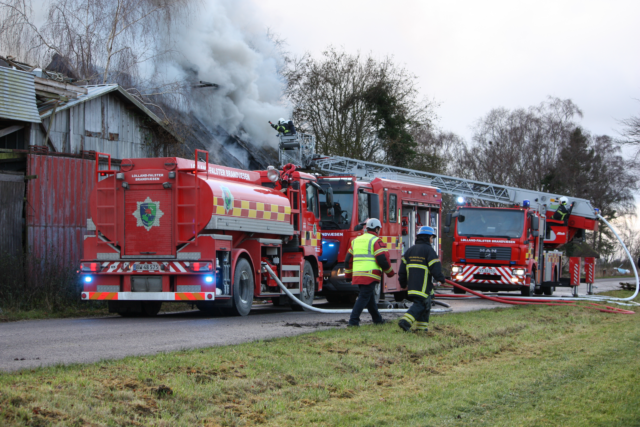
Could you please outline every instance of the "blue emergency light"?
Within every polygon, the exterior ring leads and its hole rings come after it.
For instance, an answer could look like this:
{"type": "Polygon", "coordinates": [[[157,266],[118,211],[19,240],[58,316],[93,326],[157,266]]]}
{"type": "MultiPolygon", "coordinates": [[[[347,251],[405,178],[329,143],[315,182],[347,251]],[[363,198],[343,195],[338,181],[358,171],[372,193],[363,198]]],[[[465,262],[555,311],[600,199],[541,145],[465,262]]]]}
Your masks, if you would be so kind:
{"type": "Polygon", "coordinates": [[[84,281],[87,283],[91,283],[93,279],[91,276],[85,276],[84,281]]]}
{"type": "Polygon", "coordinates": [[[530,206],[530,201],[528,200],[523,200],[522,206],[525,208],[529,208],[530,206]]]}

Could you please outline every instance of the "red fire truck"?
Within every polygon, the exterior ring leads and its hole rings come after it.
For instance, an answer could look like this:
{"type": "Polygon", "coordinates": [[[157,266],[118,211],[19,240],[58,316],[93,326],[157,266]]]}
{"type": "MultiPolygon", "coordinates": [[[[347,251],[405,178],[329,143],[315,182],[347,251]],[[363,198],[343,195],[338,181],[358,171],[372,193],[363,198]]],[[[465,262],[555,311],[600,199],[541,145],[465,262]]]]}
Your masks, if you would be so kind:
{"type": "MultiPolygon", "coordinates": [[[[324,281],[322,294],[331,302],[351,297],[359,290],[344,279],[344,261],[352,240],[362,234],[363,225],[367,218],[379,218],[382,226],[379,236],[387,244],[393,269],[397,273],[399,269],[402,253],[415,242],[417,228],[423,225],[431,225],[438,233],[436,242],[440,242],[440,220],[442,200],[440,190],[433,187],[410,184],[386,179],[376,178],[369,182],[358,180],[353,176],[330,176],[318,178],[318,184],[325,190],[320,199],[323,255],[319,258],[323,262],[324,281]]],[[[384,277],[381,284],[376,290],[377,299],[383,293],[393,293],[399,300],[403,299],[404,293],[400,287],[397,275],[391,278],[384,277]]],[[[440,244],[434,247],[440,253],[440,244]]]]}
{"type": "Polygon", "coordinates": [[[261,262],[267,262],[289,289],[305,303],[312,304],[315,292],[322,290],[323,265],[317,259],[322,254],[319,205],[319,187],[314,176],[286,167],[282,172],[270,167],[268,171],[248,171],[208,164],[208,152],[204,162],[177,158],[144,158],[123,160],[118,171],[109,169],[96,172],[98,182],[91,195],[88,228],[92,233],[85,236],[81,273],[83,285],[82,300],[109,300],[109,310],[124,315],[138,313],[157,314],[163,301],[189,301],[204,310],[217,308],[234,315],[248,315],[254,298],[280,300],[281,291],[276,283],[261,267],[261,262]]]}
{"type": "MultiPolygon", "coordinates": [[[[551,219],[557,205],[550,204],[547,212],[540,213],[538,209],[531,209],[529,200],[524,200],[522,204],[509,208],[495,208],[467,206],[459,206],[455,213],[446,215],[444,231],[448,232],[452,220],[455,220],[451,272],[452,280],[468,288],[481,291],[520,290],[523,296],[538,294],[552,295],[556,286],[569,286],[569,279],[561,279],[562,265],[562,252],[556,251],[556,248],[582,236],[584,230],[597,230],[598,221],[577,214],[570,216],[567,224],[551,219]]],[[[465,293],[462,289],[454,288],[454,293],[465,293]]],[[[551,198],[550,203],[557,203],[556,198],[551,198]]]]}
{"type": "MultiPolygon", "coordinates": [[[[541,294],[551,295],[556,286],[572,286],[575,296],[580,282],[581,256],[570,257],[571,278],[561,278],[562,252],[554,250],[560,246],[584,238],[584,230],[597,230],[597,210],[592,206],[589,200],[570,197],[574,205],[567,224],[551,219],[558,206],[559,196],[542,192],[477,181],[336,156],[308,154],[311,150],[305,146],[298,157],[323,173],[351,175],[374,183],[377,178],[383,177],[394,180],[397,189],[408,190],[411,185],[423,188],[430,186],[448,194],[509,205],[507,208],[486,208],[466,206],[446,218],[443,230],[448,233],[452,218],[457,218],[454,234],[452,278],[466,287],[481,290],[520,290],[524,295],[541,294]]],[[[594,258],[590,254],[584,258],[587,283],[593,284],[594,258]]],[[[329,290],[335,281],[325,281],[325,289],[329,290]]],[[[324,253],[323,262],[329,267],[328,256],[324,253]]],[[[335,269],[330,273],[332,279],[336,276],[335,269]]],[[[326,267],[325,277],[330,271],[326,267]]]]}

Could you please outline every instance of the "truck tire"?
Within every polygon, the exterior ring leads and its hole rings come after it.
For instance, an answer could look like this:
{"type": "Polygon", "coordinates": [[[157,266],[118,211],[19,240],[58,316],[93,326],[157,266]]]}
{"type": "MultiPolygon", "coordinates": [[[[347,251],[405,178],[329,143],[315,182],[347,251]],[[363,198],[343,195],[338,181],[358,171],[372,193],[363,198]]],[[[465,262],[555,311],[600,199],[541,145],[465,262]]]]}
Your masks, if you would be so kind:
{"type": "Polygon", "coordinates": [[[453,289],[453,293],[456,294],[465,294],[466,292],[466,291],[454,286],[453,289]]]}
{"type": "Polygon", "coordinates": [[[534,296],[535,292],[536,285],[535,280],[535,273],[534,271],[534,275],[530,284],[531,285],[521,287],[521,295],[524,296],[534,296]]]}
{"type": "MultiPolygon", "coordinates": [[[[315,293],[315,285],[314,272],[312,267],[309,261],[305,261],[302,280],[302,288],[301,293],[297,296],[300,300],[306,304],[311,305],[313,304],[315,293]]],[[[302,311],[303,307],[296,303],[292,301],[291,306],[292,310],[297,311],[302,311]]],[[[304,309],[305,311],[309,311],[308,309],[304,309]]]]}
{"type": "Polygon", "coordinates": [[[162,301],[147,301],[142,303],[142,311],[143,315],[149,317],[153,317],[157,315],[160,310],[162,305],[162,301]]]}
{"type": "Polygon", "coordinates": [[[250,313],[254,294],[254,279],[252,269],[250,263],[244,258],[239,258],[236,264],[233,280],[233,294],[231,299],[232,305],[228,312],[230,315],[237,316],[245,316],[250,313]]]}

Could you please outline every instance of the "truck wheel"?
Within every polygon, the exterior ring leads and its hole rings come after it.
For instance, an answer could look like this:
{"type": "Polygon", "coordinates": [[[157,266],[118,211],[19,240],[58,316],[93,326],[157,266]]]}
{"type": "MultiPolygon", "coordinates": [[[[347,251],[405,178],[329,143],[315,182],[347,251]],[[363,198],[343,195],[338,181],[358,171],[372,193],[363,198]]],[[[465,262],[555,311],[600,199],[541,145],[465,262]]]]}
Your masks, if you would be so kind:
{"type": "Polygon", "coordinates": [[[543,293],[543,288],[539,287],[541,288],[536,287],[534,291],[535,295],[542,295],[543,293]]]}
{"type": "Polygon", "coordinates": [[[331,293],[333,294],[328,294],[324,295],[327,300],[328,303],[333,304],[340,304],[344,302],[344,301],[343,297],[339,294],[335,294],[331,293]]]}
{"type": "Polygon", "coordinates": [[[162,301],[147,301],[142,303],[142,312],[145,316],[149,317],[153,317],[157,315],[160,310],[162,305],[162,301]]]}
{"type": "Polygon", "coordinates": [[[235,316],[245,316],[250,313],[254,294],[254,280],[252,270],[249,262],[244,258],[240,258],[236,264],[233,286],[232,306],[228,313],[235,316]]]}
{"type": "Polygon", "coordinates": [[[550,286],[542,288],[543,292],[545,296],[552,296],[554,291],[554,288],[550,286]]]}
{"type": "Polygon", "coordinates": [[[521,295],[524,296],[533,296],[535,292],[535,281],[528,286],[523,286],[521,289],[521,295]]]}
{"type": "MultiPolygon", "coordinates": [[[[298,296],[299,299],[306,304],[311,305],[313,304],[315,293],[315,284],[313,268],[309,262],[305,260],[304,271],[303,269],[302,288],[301,292],[298,296]]],[[[303,307],[296,303],[292,301],[291,308],[295,311],[302,311],[303,307]]],[[[305,308],[304,311],[311,311],[305,308]]]]}
{"type": "Polygon", "coordinates": [[[456,294],[465,294],[466,292],[466,291],[454,286],[453,289],[453,293],[456,294]]]}
{"type": "Polygon", "coordinates": [[[397,302],[401,302],[407,299],[408,294],[407,291],[401,291],[399,292],[395,292],[393,293],[394,299],[397,302]]]}

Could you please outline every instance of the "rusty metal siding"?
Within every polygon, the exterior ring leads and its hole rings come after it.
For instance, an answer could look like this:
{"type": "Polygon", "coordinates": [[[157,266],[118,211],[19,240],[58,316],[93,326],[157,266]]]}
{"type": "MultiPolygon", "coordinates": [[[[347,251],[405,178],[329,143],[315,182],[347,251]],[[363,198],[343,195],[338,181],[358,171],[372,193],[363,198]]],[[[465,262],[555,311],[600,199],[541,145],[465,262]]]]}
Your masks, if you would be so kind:
{"type": "Polygon", "coordinates": [[[27,175],[38,175],[38,178],[29,181],[27,192],[26,216],[27,222],[27,239],[29,248],[35,256],[57,262],[63,265],[76,265],[83,255],[83,237],[86,232],[86,222],[89,217],[89,197],[95,181],[95,161],[89,160],[30,154],[27,161],[27,175]]]}
{"type": "Polygon", "coordinates": [[[18,255],[22,249],[23,212],[24,192],[24,175],[4,174],[0,173],[0,225],[0,255],[7,253],[13,255],[18,255]]]}
{"type": "Polygon", "coordinates": [[[34,78],[33,74],[4,67],[0,67],[0,117],[3,118],[38,123],[41,121],[36,104],[34,78]]]}

